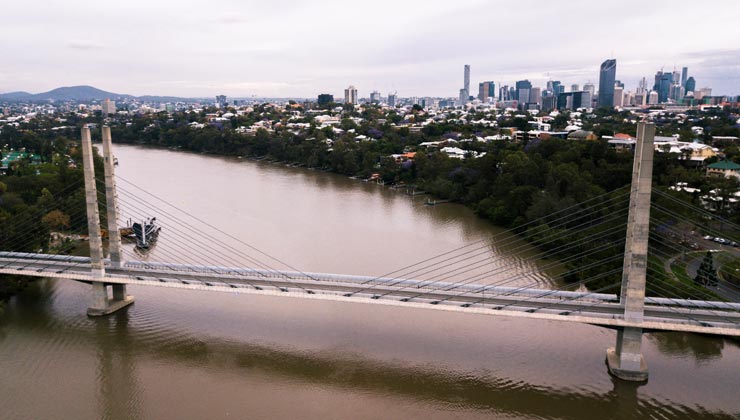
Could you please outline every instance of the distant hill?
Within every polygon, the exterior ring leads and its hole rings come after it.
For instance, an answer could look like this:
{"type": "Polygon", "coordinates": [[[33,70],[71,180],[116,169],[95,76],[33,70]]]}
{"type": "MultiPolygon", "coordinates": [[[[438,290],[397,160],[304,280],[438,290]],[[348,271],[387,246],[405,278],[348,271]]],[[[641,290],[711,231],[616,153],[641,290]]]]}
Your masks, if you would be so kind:
{"type": "Polygon", "coordinates": [[[50,100],[59,101],[75,100],[80,101],[86,101],[110,99],[112,100],[129,99],[138,99],[146,101],[164,101],[162,102],[183,100],[186,98],[153,96],[148,96],[136,97],[131,95],[108,92],[91,86],[72,86],[70,87],[60,87],[47,92],[33,94],[26,92],[15,92],[0,94],[0,101],[46,101],[50,100]]]}

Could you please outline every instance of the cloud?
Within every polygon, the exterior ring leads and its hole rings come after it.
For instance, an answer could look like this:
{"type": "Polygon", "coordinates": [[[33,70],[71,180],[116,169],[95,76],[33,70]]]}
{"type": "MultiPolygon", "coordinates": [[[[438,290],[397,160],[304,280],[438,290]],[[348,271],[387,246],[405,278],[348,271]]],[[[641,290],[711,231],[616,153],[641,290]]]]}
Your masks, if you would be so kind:
{"type": "Polygon", "coordinates": [[[67,48],[78,50],[93,50],[102,49],[106,47],[106,45],[95,41],[89,40],[71,40],[66,43],[67,48]]]}

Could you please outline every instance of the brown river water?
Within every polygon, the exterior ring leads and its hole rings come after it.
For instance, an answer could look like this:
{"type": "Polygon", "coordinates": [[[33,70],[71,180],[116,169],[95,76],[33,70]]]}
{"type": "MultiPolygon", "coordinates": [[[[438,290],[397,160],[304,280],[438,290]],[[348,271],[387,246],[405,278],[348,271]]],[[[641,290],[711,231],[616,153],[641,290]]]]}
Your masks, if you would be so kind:
{"type": "MultiPolygon", "coordinates": [[[[134,306],[105,318],[86,317],[88,285],[68,281],[40,280],[10,302],[0,320],[0,418],[17,419],[425,419],[611,419],[670,418],[693,419],[740,419],[740,346],[729,339],[674,333],[645,334],[642,346],[651,374],[648,384],[639,386],[610,378],[604,362],[606,348],[614,345],[616,332],[595,326],[350,303],[131,286],[128,291],[137,298],[134,306]]],[[[123,218],[135,217],[132,183],[211,225],[202,229],[208,234],[221,230],[240,240],[228,244],[261,259],[246,243],[300,270],[363,275],[380,275],[495,234],[507,236],[460,205],[424,206],[425,196],[411,197],[382,186],[325,173],[282,165],[130,146],[115,146],[123,218]]],[[[228,264],[199,252],[195,228],[175,224],[166,213],[149,210],[165,225],[157,245],[142,259],[228,264]]],[[[489,255],[529,274],[518,285],[552,286],[550,263],[534,259],[535,250],[490,246],[489,255]]],[[[132,244],[126,245],[128,257],[133,259],[132,244]]]]}

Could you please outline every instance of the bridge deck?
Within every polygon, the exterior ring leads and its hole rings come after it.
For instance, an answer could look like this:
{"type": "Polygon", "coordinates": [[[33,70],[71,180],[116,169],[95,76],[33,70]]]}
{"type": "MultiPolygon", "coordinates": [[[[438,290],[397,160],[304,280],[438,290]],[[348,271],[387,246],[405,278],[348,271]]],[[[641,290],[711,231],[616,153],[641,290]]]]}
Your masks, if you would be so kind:
{"type": "MultiPolygon", "coordinates": [[[[280,272],[222,267],[185,266],[139,262],[133,262],[120,269],[107,268],[105,282],[173,288],[352,302],[492,315],[586,323],[610,327],[637,327],[649,330],[679,331],[734,336],[740,336],[740,304],[662,299],[646,300],[644,322],[631,322],[622,318],[623,309],[618,303],[615,295],[514,288],[495,288],[471,284],[461,289],[445,289],[445,284],[438,282],[393,279],[314,273],[280,272]]],[[[81,256],[69,261],[58,258],[51,259],[21,258],[0,256],[0,273],[88,281],[92,281],[89,266],[81,256]]]]}

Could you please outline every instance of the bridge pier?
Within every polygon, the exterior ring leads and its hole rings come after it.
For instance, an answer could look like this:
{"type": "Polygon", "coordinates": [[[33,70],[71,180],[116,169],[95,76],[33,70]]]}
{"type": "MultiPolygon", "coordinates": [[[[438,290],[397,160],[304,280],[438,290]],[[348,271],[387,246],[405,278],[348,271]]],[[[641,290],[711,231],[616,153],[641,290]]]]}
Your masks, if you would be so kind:
{"type": "Polygon", "coordinates": [[[115,284],[111,285],[113,296],[109,296],[108,285],[103,282],[94,282],[91,284],[90,297],[90,305],[87,311],[87,316],[105,316],[117,311],[133,303],[135,298],[126,294],[126,285],[122,284],[115,284]]]}
{"type": "Polygon", "coordinates": [[[607,350],[607,364],[609,372],[617,378],[630,381],[646,381],[648,378],[648,370],[647,365],[641,352],[642,332],[642,328],[635,328],[628,327],[618,330],[616,346],[607,350]]]}
{"type": "MultiPolygon", "coordinates": [[[[90,306],[87,311],[88,316],[103,316],[114,312],[133,303],[134,298],[126,295],[126,286],[121,284],[113,284],[113,297],[109,298],[108,287],[105,283],[105,268],[103,262],[103,251],[97,195],[92,144],[90,131],[89,127],[82,127],[82,145],[88,227],[91,263],[91,273],[93,280],[90,293],[90,306]]],[[[112,169],[113,165],[110,144],[110,133],[109,129],[104,131],[104,144],[110,167],[106,169],[106,191],[110,192],[109,199],[113,198],[112,202],[108,202],[108,215],[113,215],[113,221],[109,220],[109,231],[112,225],[114,231],[118,233],[115,203],[115,187],[112,169]],[[105,146],[105,139],[109,141],[105,146]]],[[[114,245],[116,256],[111,257],[120,264],[120,235],[114,235],[113,241],[119,241],[114,245]]]]}
{"type": "MultiPolygon", "coordinates": [[[[653,123],[639,122],[637,129],[637,142],[635,150],[623,268],[620,303],[624,310],[624,320],[641,323],[644,319],[644,306],[645,298],[650,209],[655,127],[653,123]]],[[[625,327],[618,330],[616,347],[608,349],[606,357],[609,372],[618,378],[631,381],[644,381],[648,379],[648,369],[641,352],[642,328],[636,327],[625,327]]]]}

